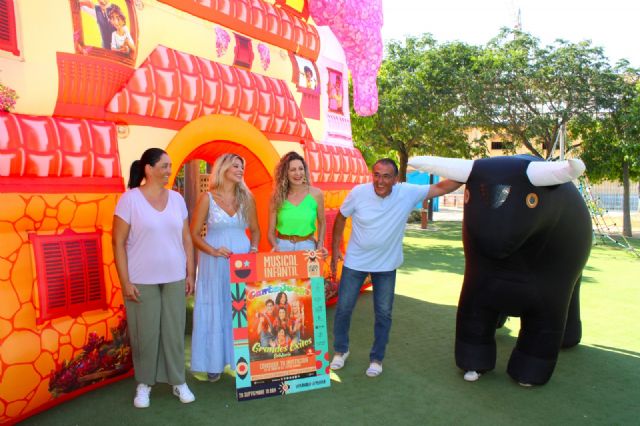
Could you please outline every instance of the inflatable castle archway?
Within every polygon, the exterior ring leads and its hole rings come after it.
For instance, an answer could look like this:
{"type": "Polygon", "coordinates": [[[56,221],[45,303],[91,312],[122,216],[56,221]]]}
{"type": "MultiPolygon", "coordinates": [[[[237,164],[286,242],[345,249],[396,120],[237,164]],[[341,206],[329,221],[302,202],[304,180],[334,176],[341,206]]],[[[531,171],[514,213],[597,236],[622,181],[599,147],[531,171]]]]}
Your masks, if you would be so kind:
{"type": "MultiPolygon", "coordinates": [[[[273,171],[280,157],[278,153],[272,146],[262,132],[249,123],[236,117],[220,115],[212,115],[196,119],[181,129],[165,149],[175,164],[172,170],[170,185],[174,182],[181,165],[189,161],[199,159],[212,164],[218,156],[227,152],[233,152],[243,157],[246,162],[245,182],[255,197],[260,229],[267,229],[268,223],[268,205],[273,183],[273,171]]],[[[269,248],[263,231],[260,247],[263,251],[269,248]]]]}

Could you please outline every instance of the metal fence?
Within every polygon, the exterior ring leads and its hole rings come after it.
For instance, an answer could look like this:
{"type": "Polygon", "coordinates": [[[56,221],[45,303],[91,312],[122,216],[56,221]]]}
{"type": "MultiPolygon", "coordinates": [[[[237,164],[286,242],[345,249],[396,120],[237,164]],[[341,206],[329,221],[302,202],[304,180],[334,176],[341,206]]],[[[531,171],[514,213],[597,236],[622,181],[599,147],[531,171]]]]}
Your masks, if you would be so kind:
{"type": "MultiPolygon", "coordinates": [[[[603,182],[603,183],[591,185],[591,192],[599,207],[607,211],[623,211],[623,188],[621,184],[612,182],[603,182]]],[[[458,191],[440,197],[440,207],[445,207],[462,208],[464,204],[463,195],[462,191],[458,191]]],[[[631,212],[640,211],[640,198],[638,186],[638,182],[631,182],[630,187],[630,208],[631,212]]]]}
{"type": "MultiPolygon", "coordinates": [[[[609,211],[621,211],[623,208],[623,188],[621,184],[612,182],[605,182],[597,184],[591,184],[591,191],[598,204],[599,207],[609,211]]],[[[631,211],[639,211],[639,182],[630,182],[630,207],[631,211]]]]}

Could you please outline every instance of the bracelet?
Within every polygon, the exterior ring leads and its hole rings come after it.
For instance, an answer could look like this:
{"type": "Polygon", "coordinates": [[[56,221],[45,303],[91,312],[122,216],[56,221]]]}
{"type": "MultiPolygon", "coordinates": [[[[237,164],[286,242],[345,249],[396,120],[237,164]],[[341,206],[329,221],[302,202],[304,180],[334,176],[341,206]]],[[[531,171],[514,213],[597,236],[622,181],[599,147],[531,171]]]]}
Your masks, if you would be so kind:
{"type": "Polygon", "coordinates": [[[258,251],[258,248],[255,246],[251,246],[250,249],[250,251],[258,251]]]}

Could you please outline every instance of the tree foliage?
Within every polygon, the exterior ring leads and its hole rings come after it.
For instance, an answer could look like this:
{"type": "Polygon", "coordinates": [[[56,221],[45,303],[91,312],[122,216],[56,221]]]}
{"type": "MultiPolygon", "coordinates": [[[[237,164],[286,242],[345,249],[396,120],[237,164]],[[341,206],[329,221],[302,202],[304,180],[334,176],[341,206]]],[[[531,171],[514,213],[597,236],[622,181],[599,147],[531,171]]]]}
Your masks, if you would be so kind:
{"type": "Polygon", "coordinates": [[[605,180],[611,180],[621,183],[623,187],[623,235],[632,236],[630,216],[630,185],[632,179],[640,179],[640,72],[628,67],[628,63],[624,62],[616,67],[613,73],[611,88],[613,95],[610,100],[609,108],[589,117],[583,117],[572,124],[572,129],[575,134],[580,136],[582,143],[581,157],[586,165],[590,179],[594,182],[605,180]]]}
{"type": "Polygon", "coordinates": [[[406,166],[409,156],[424,154],[461,157],[479,157],[487,152],[482,138],[498,137],[511,144],[510,152],[521,151],[523,147],[534,155],[549,159],[557,156],[556,146],[561,132],[568,128],[569,134],[564,153],[574,152],[584,159],[591,181],[612,180],[622,183],[624,188],[625,234],[630,233],[629,200],[629,180],[640,178],[640,96],[639,73],[623,61],[612,68],[601,47],[593,47],[589,41],[575,43],[559,40],[545,47],[532,35],[516,30],[504,29],[485,46],[473,46],[458,42],[440,44],[429,34],[390,42],[378,76],[379,106],[377,114],[369,117],[360,117],[351,112],[354,143],[360,148],[369,165],[381,156],[396,156],[399,163],[402,181],[406,176],[406,166]],[[478,129],[483,136],[471,141],[471,129],[478,129]]]}
{"type": "Polygon", "coordinates": [[[469,157],[480,152],[468,142],[465,132],[467,128],[466,118],[459,113],[462,97],[459,91],[462,86],[459,80],[463,74],[461,70],[468,68],[477,49],[462,43],[451,43],[440,45],[429,35],[410,37],[403,42],[393,41],[386,46],[386,55],[378,74],[379,104],[378,113],[369,117],[359,117],[352,111],[353,137],[356,145],[365,151],[365,158],[373,152],[383,155],[393,152],[399,161],[401,179],[405,181],[407,160],[411,155],[422,154],[463,157],[469,157]]]}
{"type": "Polygon", "coordinates": [[[610,104],[610,108],[592,116],[583,118],[574,122],[571,129],[583,142],[581,157],[588,166],[591,180],[595,182],[607,180],[622,182],[623,176],[622,163],[628,163],[630,177],[634,179],[640,179],[640,75],[638,71],[625,66],[616,70],[613,90],[616,92],[610,104]]]}
{"type": "MultiPolygon", "coordinates": [[[[572,120],[585,115],[589,116],[609,106],[611,82],[610,66],[601,48],[591,46],[590,42],[571,43],[559,39],[551,46],[541,46],[538,39],[529,34],[515,30],[503,29],[497,37],[487,44],[475,61],[465,89],[467,113],[474,126],[503,137],[512,142],[514,151],[522,145],[535,156],[550,158],[553,154],[553,147],[562,128],[572,120]]],[[[574,149],[578,144],[567,146],[567,151],[574,149]]]]}

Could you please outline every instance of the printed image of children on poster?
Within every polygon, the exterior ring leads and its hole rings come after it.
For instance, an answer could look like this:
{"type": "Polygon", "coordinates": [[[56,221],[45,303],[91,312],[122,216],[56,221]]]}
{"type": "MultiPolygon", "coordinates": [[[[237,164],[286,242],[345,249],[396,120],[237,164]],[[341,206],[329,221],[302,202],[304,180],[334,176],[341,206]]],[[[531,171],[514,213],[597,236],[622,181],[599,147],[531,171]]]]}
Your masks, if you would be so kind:
{"type": "Polygon", "coordinates": [[[265,281],[248,284],[246,288],[249,350],[252,381],[259,381],[267,379],[315,374],[316,366],[314,342],[313,309],[311,297],[310,279],[290,279],[282,281],[265,281]]]}

